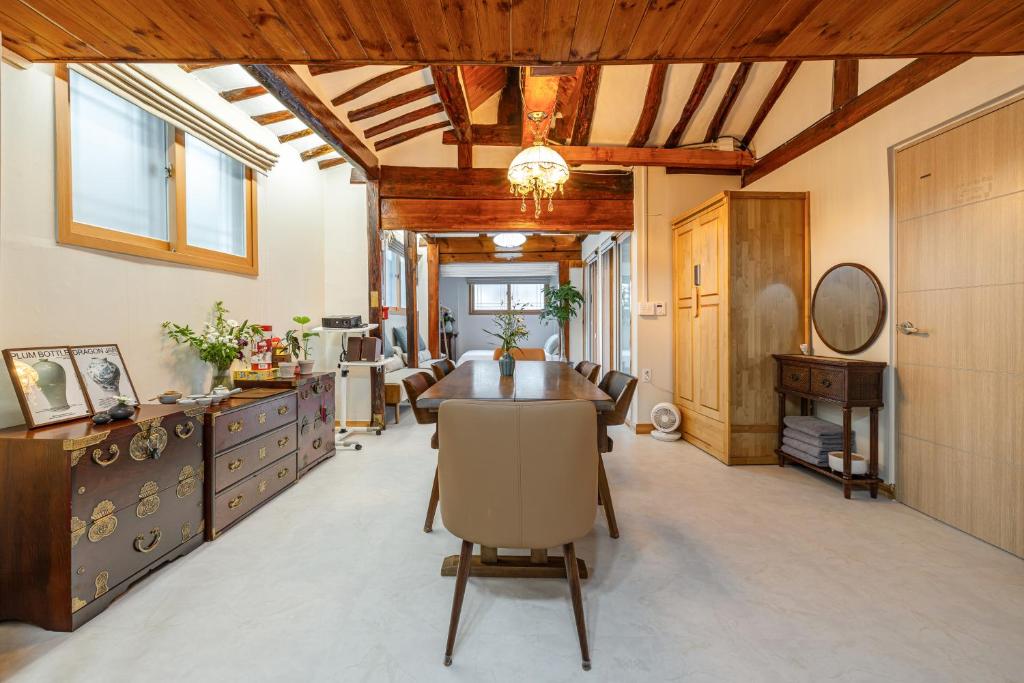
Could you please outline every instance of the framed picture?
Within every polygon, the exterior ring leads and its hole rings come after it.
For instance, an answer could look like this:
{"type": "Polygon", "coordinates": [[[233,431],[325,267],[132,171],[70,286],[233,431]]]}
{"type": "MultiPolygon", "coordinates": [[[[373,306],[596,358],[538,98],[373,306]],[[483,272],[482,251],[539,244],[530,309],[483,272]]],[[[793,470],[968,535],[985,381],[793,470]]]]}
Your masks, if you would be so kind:
{"type": "Polygon", "coordinates": [[[94,413],[105,411],[117,404],[117,396],[127,396],[131,404],[138,405],[139,400],[126,368],[118,347],[115,343],[104,345],[80,346],[70,346],[71,357],[84,385],[87,399],[94,413]]]}
{"type": "Polygon", "coordinates": [[[3,355],[27,424],[30,428],[34,428],[89,416],[92,412],[79,375],[68,347],[59,346],[3,350],[3,355]]]}

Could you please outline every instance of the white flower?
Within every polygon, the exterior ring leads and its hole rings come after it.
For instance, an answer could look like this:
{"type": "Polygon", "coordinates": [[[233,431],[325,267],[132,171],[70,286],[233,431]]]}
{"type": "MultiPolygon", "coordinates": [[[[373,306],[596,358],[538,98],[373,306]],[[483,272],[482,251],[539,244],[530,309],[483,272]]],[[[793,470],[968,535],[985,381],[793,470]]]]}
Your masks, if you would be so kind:
{"type": "Polygon", "coordinates": [[[237,321],[229,319],[228,321],[227,319],[227,325],[232,328],[234,328],[238,326],[238,325],[237,321]]]}

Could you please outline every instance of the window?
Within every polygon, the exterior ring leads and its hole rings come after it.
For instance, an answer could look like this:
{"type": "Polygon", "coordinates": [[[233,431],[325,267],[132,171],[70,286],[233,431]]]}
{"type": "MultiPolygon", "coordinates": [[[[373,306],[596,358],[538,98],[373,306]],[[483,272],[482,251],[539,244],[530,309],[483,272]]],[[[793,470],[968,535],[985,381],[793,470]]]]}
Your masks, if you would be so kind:
{"type": "Polygon", "coordinates": [[[618,327],[618,338],[617,342],[618,354],[617,370],[631,374],[631,238],[627,236],[617,242],[617,270],[619,286],[618,291],[618,327]]]}
{"type": "Polygon", "coordinates": [[[540,313],[544,306],[544,291],[549,282],[545,280],[478,280],[469,282],[470,315],[489,315],[516,310],[523,313],[534,314],[540,313]]]}
{"type": "Polygon", "coordinates": [[[405,259],[402,249],[402,244],[396,240],[388,239],[384,248],[383,273],[383,305],[389,307],[394,313],[404,313],[405,305],[405,259]]]}
{"type": "Polygon", "coordinates": [[[251,170],[237,160],[155,116],[77,72],[58,65],[56,72],[58,243],[73,245],[246,274],[258,274],[255,215],[255,184],[251,170]]]}

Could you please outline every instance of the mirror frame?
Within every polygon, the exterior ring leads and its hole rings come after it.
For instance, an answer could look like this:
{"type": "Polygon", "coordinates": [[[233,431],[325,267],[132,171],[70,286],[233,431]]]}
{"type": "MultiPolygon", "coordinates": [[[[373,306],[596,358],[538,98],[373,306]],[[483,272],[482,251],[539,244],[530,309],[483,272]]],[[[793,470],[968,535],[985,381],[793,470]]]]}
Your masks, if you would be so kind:
{"type": "Polygon", "coordinates": [[[886,297],[881,283],[877,276],[867,267],[857,263],[843,262],[834,265],[824,272],[816,284],[811,303],[811,318],[814,328],[822,342],[831,350],[837,353],[850,355],[862,352],[873,344],[879,336],[885,323],[887,312],[886,297]],[[874,329],[867,340],[862,345],[850,350],[836,348],[822,333],[815,318],[815,308],[817,296],[821,285],[831,272],[842,267],[853,267],[865,273],[874,285],[879,307],[878,318],[874,329]]]}

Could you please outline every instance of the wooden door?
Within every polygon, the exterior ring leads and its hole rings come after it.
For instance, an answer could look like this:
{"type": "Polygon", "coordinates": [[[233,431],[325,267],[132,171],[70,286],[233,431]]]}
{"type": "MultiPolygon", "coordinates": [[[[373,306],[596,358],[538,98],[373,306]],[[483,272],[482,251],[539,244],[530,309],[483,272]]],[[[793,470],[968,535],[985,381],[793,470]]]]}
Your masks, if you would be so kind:
{"type": "Polygon", "coordinates": [[[722,372],[725,359],[723,342],[725,333],[721,291],[722,287],[721,256],[725,227],[723,218],[724,206],[720,206],[700,215],[693,230],[692,249],[694,288],[693,320],[694,374],[696,410],[704,415],[720,422],[724,422],[722,372]]]}
{"type": "Polygon", "coordinates": [[[1020,556],[1024,556],[1024,171],[1024,102],[1014,102],[899,151],[896,156],[897,254],[896,322],[909,323],[920,331],[897,335],[896,354],[897,403],[897,494],[901,502],[1020,556]]]}
{"type": "Polygon", "coordinates": [[[694,296],[692,250],[693,229],[695,222],[678,226],[674,232],[673,241],[675,283],[675,306],[674,313],[675,339],[674,354],[675,376],[675,403],[693,408],[694,392],[693,370],[694,366],[693,325],[693,306],[694,296]]]}

